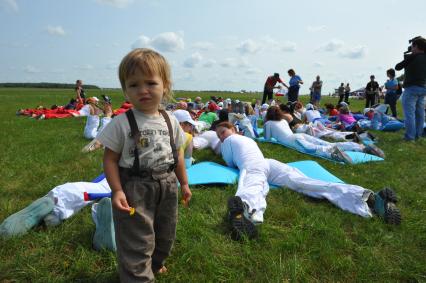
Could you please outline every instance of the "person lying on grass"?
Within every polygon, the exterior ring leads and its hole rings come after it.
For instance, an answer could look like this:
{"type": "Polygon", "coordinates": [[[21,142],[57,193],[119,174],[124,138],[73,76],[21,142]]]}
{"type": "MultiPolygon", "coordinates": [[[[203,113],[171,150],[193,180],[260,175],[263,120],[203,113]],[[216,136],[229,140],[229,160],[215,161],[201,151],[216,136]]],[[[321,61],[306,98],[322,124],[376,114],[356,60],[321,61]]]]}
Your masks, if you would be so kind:
{"type": "Polygon", "coordinates": [[[279,142],[294,147],[301,146],[305,152],[314,154],[322,157],[340,162],[348,163],[352,164],[353,162],[350,156],[349,156],[343,151],[353,151],[370,153],[383,158],[385,153],[373,144],[364,145],[353,142],[341,142],[331,143],[303,133],[293,133],[289,126],[288,122],[284,119],[284,115],[278,106],[273,106],[268,109],[265,119],[266,121],[264,125],[264,137],[267,141],[273,138],[279,142]]]}
{"type": "Polygon", "coordinates": [[[269,184],[285,187],[311,197],[328,200],[343,210],[365,217],[372,217],[373,213],[384,218],[386,223],[398,225],[401,221],[401,215],[399,210],[396,206],[397,197],[394,191],[388,188],[383,189],[377,193],[356,185],[327,182],[310,178],[297,169],[273,159],[265,159],[256,142],[250,138],[237,134],[234,126],[228,122],[224,122],[217,125],[216,132],[218,137],[222,143],[221,148],[222,157],[229,167],[237,167],[240,171],[236,195],[228,200],[228,218],[231,228],[231,238],[238,240],[247,236],[249,239],[257,237],[256,225],[261,224],[264,220],[263,216],[267,206],[266,197],[269,191],[269,184]]]}

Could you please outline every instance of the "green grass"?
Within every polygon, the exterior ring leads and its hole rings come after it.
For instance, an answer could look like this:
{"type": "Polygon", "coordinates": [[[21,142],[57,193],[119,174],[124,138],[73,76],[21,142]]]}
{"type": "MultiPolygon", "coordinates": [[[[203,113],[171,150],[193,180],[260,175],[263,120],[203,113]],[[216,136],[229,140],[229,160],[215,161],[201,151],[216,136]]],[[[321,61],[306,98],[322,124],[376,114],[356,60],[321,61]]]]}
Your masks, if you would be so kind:
{"type": "MultiPolygon", "coordinates": [[[[189,210],[179,206],[179,219],[176,243],[168,263],[169,273],[158,277],[159,282],[358,282],[426,282],[426,226],[425,163],[426,139],[413,143],[401,142],[403,131],[394,133],[375,132],[380,139],[378,144],[387,154],[386,161],[356,165],[341,165],[295,152],[274,144],[258,144],[266,157],[286,162],[313,159],[347,183],[357,184],[376,191],[386,186],[394,188],[400,197],[399,206],[403,215],[403,224],[397,227],[387,225],[377,218],[367,219],[342,211],[326,201],[314,200],[286,189],[272,190],[267,198],[268,206],[258,240],[240,243],[230,240],[224,219],[227,198],[235,193],[236,186],[193,188],[193,198],[189,210]]],[[[74,95],[72,90],[32,89],[4,89],[0,90],[0,120],[2,132],[0,136],[0,221],[45,194],[54,187],[65,182],[90,181],[102,171],[101,165],[102,151],[83,155],[79,150],[88,142],[82,137],[85,118],[76,118],[40,121],[15,115],[17,108],[30,108],[40,105],[64,104],[74,95]]],[[[94,229],[88,206],[79,213],[56,228],[46,230],[40,227],[21,237],[5,240],[0,238],[0,282],[118,282],[115,253],[94,251],[91,246],[94,229]]],[[[207,97],[212,95],[249,100],[260,97],[260,94],[213,93],[201,92],[177,92],[174,96],[207,97]]],[[[209,150],[194,153],[197,161],[208,160],[223,162],[209,150]]],[[[115,109],[123,99],[120,91],[107,91],[113,99],[115,109]]],[[[363,109],[363,101],[352,101],[352,110],[363,109]]],[[[89,95],[101,95],[98,90],[88,90],[89,95]]]]}

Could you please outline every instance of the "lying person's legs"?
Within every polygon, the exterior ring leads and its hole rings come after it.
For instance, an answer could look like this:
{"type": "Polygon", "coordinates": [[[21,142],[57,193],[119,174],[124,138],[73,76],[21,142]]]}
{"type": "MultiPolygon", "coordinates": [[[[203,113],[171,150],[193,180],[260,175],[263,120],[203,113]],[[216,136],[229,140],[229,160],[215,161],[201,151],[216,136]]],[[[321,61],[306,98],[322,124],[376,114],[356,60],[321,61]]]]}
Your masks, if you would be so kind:
{"type": "Polygon", "coordinates": [[[389,189],[385,189],[375,194],[371,191],[356,185],[326,182],[310,178],[306,176],[297,169],[275,160],[271,159],[267,159],[270,167],[268,182],[278,186],[284,186],[295,191],[315,198],[326,199],[343,210],[365,217],[372,217],[372,211],[384,218],[387,223],[394,224],[399,224],[401,220],[400,210],[396,207],[396,197],[394,192],[389,189]]]}

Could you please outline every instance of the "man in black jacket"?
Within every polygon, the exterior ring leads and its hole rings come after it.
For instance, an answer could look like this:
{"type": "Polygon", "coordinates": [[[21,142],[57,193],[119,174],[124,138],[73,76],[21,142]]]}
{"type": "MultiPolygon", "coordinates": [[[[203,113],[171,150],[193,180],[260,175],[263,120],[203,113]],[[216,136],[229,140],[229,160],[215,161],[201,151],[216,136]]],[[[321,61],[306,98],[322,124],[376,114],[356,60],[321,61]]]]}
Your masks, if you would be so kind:
{"type": "Polygon", "coordinates": [[[404,90],[402,99],[402,103],[405,121],[405,127],[406,131],[404,137],[405,140],[410,141],[420,138],[424,132],[425,112],[425,104],[424,100],[426,95],[426,39],[422,37],[417,37],[410,41],[412,43],[411,50],[411,54],[407,55],[402,62],[398,63],[395,67],[396,70],[400,70],[404,69],[405,73],[403,86],[404,90]]]}
{"type": "Polygon", "coordinates": [[[374,80],[376,76],[372,75],[370,77],[370,81],[367,85],[365,91],[365,95],[366,101],[365,108],[371,108],[375,103],[376,105],[376,96],[378,96],[379,92],[379,86],[378,82],[374,80]]]}

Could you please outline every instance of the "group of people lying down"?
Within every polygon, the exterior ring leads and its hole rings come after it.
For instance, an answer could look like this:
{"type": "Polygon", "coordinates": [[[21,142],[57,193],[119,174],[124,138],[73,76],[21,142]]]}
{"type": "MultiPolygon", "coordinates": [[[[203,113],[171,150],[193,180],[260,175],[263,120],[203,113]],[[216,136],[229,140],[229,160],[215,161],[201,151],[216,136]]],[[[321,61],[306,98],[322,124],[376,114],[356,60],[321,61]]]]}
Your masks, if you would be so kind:
{"type": "MultiPolygon", "coordinates": [[[[266,159],[253,139],[237,133],[234,124],[226,121],[216,124],[215,131],[211,130],[206,131],[198,136],[193,137],[189,134],[197,123],[181,109],[174,115],[186,133],[186,139],[187,149],[197,149],[210,148],[217,154],[221,154],[228,167],[237,167],[240,172],[237,191],[234,197],[230,198],[228,202],[228,217],[231,228],[231,235],[233,239],[254,238],[257,234],[257,225],[264,221],[264,213],[267,206],[266,197],[269,191],[269,184],[287,188],[314,198],[326,199],[341,209],[363,217],[370,217],[377,215],[383,218],[386,223],[397,224],[401,223],[401,215],[399,210],[396,206],[397,199],[394,191],[388,188],[375,193],[371,190],[355,185],[329,182],[313,179],[306,176],[299,170],[273,159],[266,159]]],[[[24,234],[34,226],[44,223],[48,226],[56,226],[92,202],[84,200],[84,192],[107,193],[111,191],[108,182],[104,179],[97,183],[87,182],[68,183],[55,187],[45,196],[37,200],[22,210],[6,218],[0,226],[0,236],[9,237],[24,234]]],[[[115,251],[115,241],[111,210],[111,202],[109,198],[105,198],[92,206],[92,215],[96,228],[93,244],[96,249],[106,248],[115,251]]],[[[185,159],[191,160],[191,151],[185,155],[185,159]]],[[[273,129],[265,126],[266,135],[273,129]]],[[[188,168],[191,162],[186,162],[188,168]]]]}

